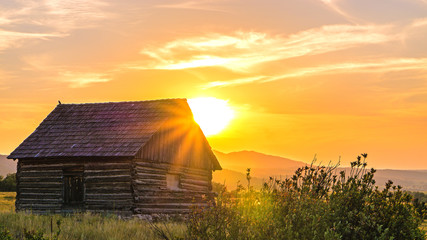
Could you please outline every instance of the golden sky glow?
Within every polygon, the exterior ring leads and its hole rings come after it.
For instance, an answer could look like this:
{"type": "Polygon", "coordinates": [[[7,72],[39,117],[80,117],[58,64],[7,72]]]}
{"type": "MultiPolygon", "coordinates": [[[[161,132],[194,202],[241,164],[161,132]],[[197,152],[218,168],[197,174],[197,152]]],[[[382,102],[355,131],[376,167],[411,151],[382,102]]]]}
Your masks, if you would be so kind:
{"type": "Polygon", "coordinates": [[[65,103],[120,101],[172,98],[195,98],[202,96],[226,100],[235,112],[233,120],[220,132],[207,137],[211,146],[220,151],[252,150],[309,162],[315,154],[325,162],[341,158],[345,164],[362,152],[368,152],[371,166],[381,168],[427,169],[427,12],[427,0],[364,1],[360,0],[268,0],[264,1],[224,0],[177,1],[173,0],[117,1],[108,0],[78,1],[63,0],[23,1],[0,1],[0,153],[8,154],[33,131],[60,100],[65,103]]]}
{"type": "Polygon", "coordinates": [[[198,98],[188,99],[188,103],[193,113],[194,119],[199,125],[206,136],[214,135],[220,133],[223,129],[227,127],[229,123],[234,117],[234,112],[232,108],[228,104],[226,100],[219,99],[211,97],[202,97],[198,98]]]}

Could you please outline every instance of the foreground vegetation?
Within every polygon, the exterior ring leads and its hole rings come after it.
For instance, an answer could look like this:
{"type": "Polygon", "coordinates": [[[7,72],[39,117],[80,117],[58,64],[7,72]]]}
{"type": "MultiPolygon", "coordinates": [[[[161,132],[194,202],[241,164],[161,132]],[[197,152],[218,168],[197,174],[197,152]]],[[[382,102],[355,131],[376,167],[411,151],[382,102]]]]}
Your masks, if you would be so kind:
{"type": "Polygon", "coordinates": [[[272,179],[267,183],[261,191],[255,191],[250,186],[250,169],[247,174],[248,186],[245,190],[242,186],[235,194],[229,194],[224,191],[219,195],[215,206],[204,211],[195,211],[188,226],[190,238],[209,239],[425,239],[425,234],[421,228],[423,216],[417,211],[412,203],[412,197],[407,193],[402,191],[400,186],[394,186],[390,180],[381,191],[375,184],[374,175],[375,169],[366,169],[366,161],[367,154],[362,154],[356,161],[351,163],[351,170],[348,176],[344,171],[337,174],[335,170],[337,166],[309,166],[298,169],[293,177],[284,180],[272,179]]]}
{"type": "Polygon", "coordinates": [[[123,220],[113,215],[104,215],[78,214],[71,216],[43,216],[13,212],[14,193],[0,193],[0,240],[27,239],[31,240],[58,239],[426,239],[427,222],[422,220],[426,215],[425,205],[420,205],[424,199],[419,198],[417,206],[412,200],[413,193],[403,192],[400,186],[396,186],[390,181],[380,190],[373,179],[375,169],[367,169],[365,160],[368,155],[364,154],[351,164],[352,168],[348,176],[345,172],[336,173],[336,166],[308,166],[297,170],[293,177],[284,180],[278,179],[270,179],[261,190],[254,190],[250,184],[250,169],[247,174],[248,185],[239,187],[237,191],[227,192],[224,186],[214,185],[220,190],[214,205],[207,209],[194,209],[187,222],[170,222],[150,223],[139,219],[123,220]]]}

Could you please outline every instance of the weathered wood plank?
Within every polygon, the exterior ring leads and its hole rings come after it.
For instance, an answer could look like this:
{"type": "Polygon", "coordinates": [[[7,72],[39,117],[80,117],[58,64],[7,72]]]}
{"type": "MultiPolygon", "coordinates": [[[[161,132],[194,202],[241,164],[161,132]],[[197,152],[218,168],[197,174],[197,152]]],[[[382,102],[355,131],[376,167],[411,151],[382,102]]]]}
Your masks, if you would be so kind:
{"type": "Polygon", "coordinates": [[[147,185],[151,186],[156,185],[165,186],[166,188],[166,179],[164,180],[148,179],[138,179],[133,181],[137,184],[143,185],[147,185]]]}
{"type": "Polygon", "coordinates": [[[20,188],[53,188],[53,189],[57,188],[61,188],[62,186],[62,182],[50,182],[46,183],[42,182],[20,182],[19,185],[20,188]]]}
{"type": "Polygon", "coordinates": [[[21,176],[20,180],[23,182],[60,182],[62,181],[62,177],[60,176],[44,177],[45,176],[35,177],[31,177],[21,176]]]}
{"type": "Polygon", "coordinates": [[[205,187],[209,187],[211,183],[209,182],[211,181],[202,181],[189,179],[183,178],[181,179],[181,183],[185,184],[189,184],[194,185],[205,187]]]}
{"type": "Polygon", "coordinates": [[[162,180],[166,180],[166,176],[165,173],[160,174],[150,173],[145,173],[137,172],[135,175],[136,178],[141,179],[147,179],[162,180]]]}
{"type": "Polygon", "coordinates": [[[59,209],[63,206],[62,205],[61,203],[51,204],[27,203],[21,203],[19,204],[21,209],[23,208],[30,209],[56,209],[54,208],[59,209]]]}
{"type": "Polygon", "coordinates": [[[202,169],[191,168],[182,166],[171,165],[166,163],[162,163],[150,162],[142,160],[136,160],[135,164],[137,168],[137,170],[143,170],[144,168],[150,170],[150,171],[163,170],[170,172],[177,172],[193,174],[193,175],[208,176],[210,172],[210,171],[202,169]]]}
{"type": "Polygon", "coordinates": [[[87,200],[92,199],[104,199],[108,201],[110,200],[117,199],[131,199],[132,197],[131,193],[130,192],[126,193],[119,193],[113,192],[115,193],[108,193],[110,194],[104,193],[105,194],[99,193],[88,193],[86,194],[86,198],[87,200]]]}
{"type": "Polygon", "coordinates": [[[136,204],[145,203],[203,203],[208,202],[208,199],[203,198],[199,196],[200,197],[189,197],[179,198],[171,196],[169,197],[144,197],[138,196],[140,197],[136,200],[135,201],[136,204]]]}
{"type": "Polygon", "coordinates": [[[204,204],[200,203],[197,204],[193,203],[140,203],[136,204],[136,207],[142,209],[154,209],[152,208],[161,209],[190,209],[195,207],[199,207],[208,206],[208,204],[204,204]]]}
{"type": "Polygon", "coordinates": [[[131,176],[129,175],[123,175],[121,176],[89,176],[85,178],[85,182],[87,183],[102,182],[106,184],[109,184],[106,182],[122,182],[131,181],[131,176]]]}
{"type": "Polygon", "coordinates": [[[86,188],[86,192],[87,194],[110,193],[131,193],[131,189],[130,186],[126,186],[128,187],[113,187],[95,188],[86,188]]]}
{"type": "Polygon", "coordinates": [[[202,186],[190,184],[185,183],[181,183],[181,188],[183,189],[192,190],[196,190],[205,191],[207,192],[209,190],[207,186],[202,186]]]}
{"type": "Polygon", "coordinates": [[[87,176],[92,176],[90,177],[97,176],[110,176],[117,175],[115,176],[126,175],[130,175],[130,169],[109,169],[107,170],[85,170],[84,173],[87,176]]]}
{"type": "Polygon", "coordinates": [[[29,177],[50,176],[62,176],[62,170],[47,170],[41,171],[37,170],[33,170],[25,171],[27,170],[23,170],[18,173],[22,176],[29,177]]]}
{"type": "Polygon", "coordinates": [[[20,203],[21,206],[27,204],[50,204],[48,205],[55,204],[62,204],[62,199],[45,199],[27,198],[21,198],[19,203],[20,203]]]}
{"type": "Polygon", "coordinates": [[[23,194],[27,193],[30,194],[40,194],[44,193],[57,194],[62,194],[62,188],[20,188],[20,193],[23,194]]]}
{"type": "Polygon", "coordinates": [[[98,182],[94,181],[96,182],[86,182],[85,185],[86,189],[103,188],[107,189],[109,188],[113,189],[114,188],[127,188],[129,189],[131,184],[130,181],[122,182],[98,182]]]}
{"type": "Polygon", "coordinates": [[[171,209],[153,208],[135,208],[134,211],[137,214],[176,214],[187,214],[191,212],[191,209],[171,209]]]}
{"type": "Polygon", "coordinates": [[[49,192],[45,193],[37,192],[38,193],[32,192],[21,192],[21,199],[32,199],[30,198],[39,199],[62,199],[62,194],[58,193],[53,193],[49,192]]]}

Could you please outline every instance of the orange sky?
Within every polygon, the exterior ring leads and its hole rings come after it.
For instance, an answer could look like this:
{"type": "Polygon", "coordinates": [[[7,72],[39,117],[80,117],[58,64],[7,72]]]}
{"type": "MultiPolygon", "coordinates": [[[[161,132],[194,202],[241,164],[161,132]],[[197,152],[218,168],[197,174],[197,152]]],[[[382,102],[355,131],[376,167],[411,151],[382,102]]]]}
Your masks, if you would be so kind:
{"type": "Polygon", "coordinates": [[[0,9],[0,153],[8,154],[31,133],[60,100],[65,103],[120,101],[183,97],[214,97],[227,100],[236,109],[236,117],[225,131],[208,139],[214,149],[225,151],[252,150],[309,162],[316,153],[323,162],[340,158],[346,164],[362,152],[368,152],[370,165],[379,168],[427,169],[427,0],[291,0],[287,1],[215,0],[182,1],[162,0],[128,1],[66,1],[45,0],[41,1],[1,1],[0,9]]]}

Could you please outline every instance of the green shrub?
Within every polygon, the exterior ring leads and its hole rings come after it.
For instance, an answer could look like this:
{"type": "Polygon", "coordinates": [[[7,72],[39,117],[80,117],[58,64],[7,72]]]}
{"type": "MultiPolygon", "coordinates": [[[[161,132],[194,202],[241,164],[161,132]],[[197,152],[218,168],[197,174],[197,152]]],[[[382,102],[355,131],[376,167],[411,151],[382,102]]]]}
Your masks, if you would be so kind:
{"type": "Polygon", "coordinates": [[[408,191],[406,192],[412,196],[413,196],[413,204],[417,211],[422,217],[423,215],[423,219],[427,219],[427,194],[426,194],[422,192],[412,192],[408,191]]]}
{"type": "MultiPolygon", "coordinates": [[[[351,163],[351,168],[348,172],[342,171],[337,174],[337,166],[308,166],[298,169],[292,177],[284,180],[270,178],[262,190],[256,191],[251,188],[248,180],[248,188],[244,189],[241,185],[239,190],[233,194],[221,191],[212,207],[203,210],[195,209],[190,217],[188,225],[188,238],[193,239],[426,239],[423,231],[419,228],[422,223],[422,219],[411,202],[411,196],[401,190],[401,186],[394,186],[390,180],[382,191],[375,184],[374,169],[366,170],[366,161],[367,154],[362,154],[356,161],[351,163]]],[[[247,177],[250,181],[249,169],[247,177]]]]}
{"type": "Polygon", "coordinates": [[[24,230],[24,235],[26,240],[50,240],[46,237],[44,237],[44,235],[42,231],[38,230],[32,230],[30,231],[24,230]]]}
{"type": "Polygon", "coordinates": [[[9,231],[6,229],[2,227],[0,227],[0,240],[13,240],[13,239],[9,231]]]}

